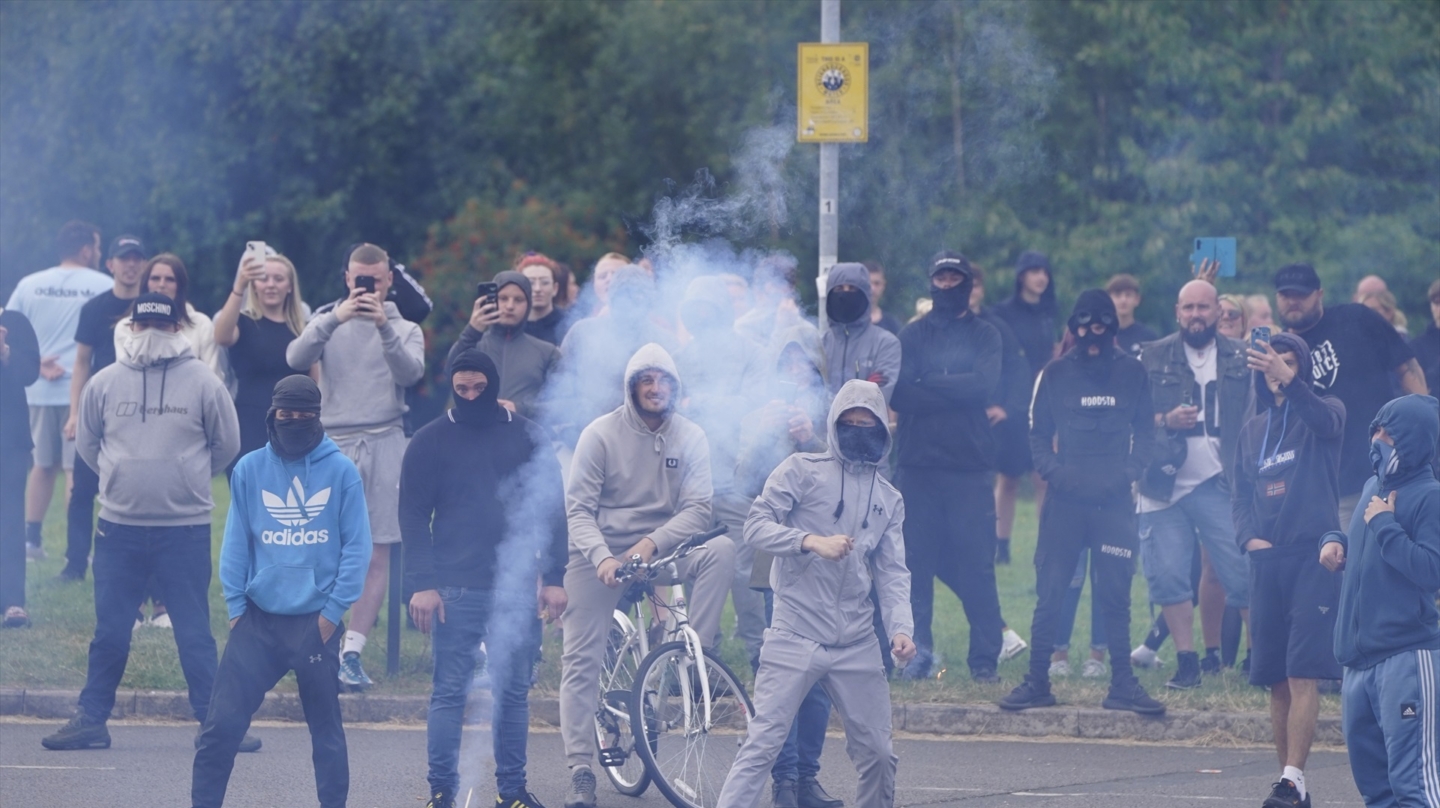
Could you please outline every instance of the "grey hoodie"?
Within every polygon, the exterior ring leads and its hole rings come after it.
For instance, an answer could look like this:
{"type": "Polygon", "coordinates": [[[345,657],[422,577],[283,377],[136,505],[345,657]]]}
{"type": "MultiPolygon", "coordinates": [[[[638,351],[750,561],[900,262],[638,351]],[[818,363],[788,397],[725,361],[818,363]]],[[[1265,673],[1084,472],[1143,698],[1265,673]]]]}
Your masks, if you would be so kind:
{"type": "Polygon", "coordinates": [[[755,549],[775,555],[770,578],[775,594],[773,625],[825,645],[848,646],[873,638],[871,588],[874,583],[888,637],[913,636],[913,619],[910,604],[910,573],[906,566],[903,539],[904,504],[900,492],[882,476],[876,464],[851,461],[839,452],[835,424],[846,410],[859,407],[870,411],[884,425],[888,413],[880,388],[869,382],[851,379],[840,390],[829,411],[827,427],[830,450],[820,454],[793,454],[782,462],[770,476],[761,495],[754,502],[745,525],[744,540],[755,549]],[[854,550],[841,561],[829,561],[800,548],[807,534],[821,535],[846,534],[855,540],[854,550]],[[840,502],[845,508],[836,515],[840,502]]]}
{"type": "Polygon", "coordinates": [[[831,268],[826,289],[827,296],[838,285],[853,285],[863,292],[867,303],[866,314],[853,324],[842,324],[831,320],[822,338],[822,344],[827,360],[826,375],[832,394],[851,379],[866,380],[876,373],[882,379],[879,383],[887,406],[900,373],[901,359],[901,345],[896,335],[870,323],[868,313],[872,305],[868,270],[860,263],[840,263],[831,268]]]}
{"type": "Polygon", "coordinates": [[[651,432],[641,419],[629,391],[633,378],[645,370],[658,369],[681,381],[671,356],[659,344],[642,345],[626,366],[622,390],[623,403],[617,409],[594,420],[582,431],[574,454],[566,490],[566,504],[572,561],[578,553],[596,566],[648,535],[663,555],[688,538],[710,528],[712,488],[708,441],[699,427],[681,415],[669,414],[657,431],[651,432]]]}
{"type": "Polygon", "coordinates": [[[494,360],[500,379],[499,398],[514,403],[519,414],[526,418],[539,421],[538,405],[542,390],[550,374],[560,362],[561,352],[556,346],[525,332],[532,298],[531,283],[522,273],[504,270],[493,278],[499,289],[512,284],[522,291],[527,302],[526,314],[517,328],[495,324],[482,333],[468,323],[447,355],[447,365],[466,350],[476,346],[494,360]]]}
{"type": "Polygon", "coordinates": [[[209,523],[213,506],[209,479],[224,469],[240,450],[239,427],[234,405],[222,381],[203,363],[196,359],[188,344],[177,357],[145,367],[126,357],[96,373],[83,389],[77,435],[77,452],[100,476],[101,518],[118,524],[142,526],[181,526],[209,523]]]}
{"type": "Polygon", "coordinates": [[[291,368],[303,374],[316,360],[321,362],[322,419],[329,434],[401,425],[406,410],[405,389],[419,381],[424,373],[424,336],[419,326],[402,318],[395,304],[387,301],[384,305],[386,323],[377,327],[368,317],[357,316],[341,324],[333,310],[318,315],[310,320],[302,334],[288,345],[286,359],[291,368]]]}

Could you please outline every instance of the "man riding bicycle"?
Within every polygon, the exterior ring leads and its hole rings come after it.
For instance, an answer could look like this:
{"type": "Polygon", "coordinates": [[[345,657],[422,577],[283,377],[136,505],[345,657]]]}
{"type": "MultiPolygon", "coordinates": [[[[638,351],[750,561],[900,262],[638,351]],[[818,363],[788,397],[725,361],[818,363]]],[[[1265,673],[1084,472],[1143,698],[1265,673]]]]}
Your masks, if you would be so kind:
{"type": "MultiPolygon", "coordinates": [[[[584,428],[576,448],[565,495],[571,550],[563,585],[570,599],[565,613],[560,704],[562,738],[572,781],[565,808],[588,808],[595,805],[594,761],[598,750],[593,722],[598,705],[599,680],[612,613],[624,589],[615,579],[623,560],[637,554],[647,561],[710,527],[712,491],[708,442],[700,427],[674,412],[681,382],[670,354],[653,342],[640,348],[629,361],[624,376],[624,403],[584,428]]],[[[730,539],[721,535],[675,564],[679,578],[691,582],[688,617],[706,648],[718,645],[721,612],[733,577],[735,546],[730,539]]]]}

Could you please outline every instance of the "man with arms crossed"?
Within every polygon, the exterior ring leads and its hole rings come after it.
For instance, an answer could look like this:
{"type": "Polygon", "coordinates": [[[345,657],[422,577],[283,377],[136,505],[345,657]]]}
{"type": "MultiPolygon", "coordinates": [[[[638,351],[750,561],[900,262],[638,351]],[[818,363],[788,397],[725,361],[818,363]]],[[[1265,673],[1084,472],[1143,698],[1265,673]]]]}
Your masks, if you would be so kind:
{"type": "Polygon", "coordinates": [[[354,605],[350,630],[346,631],[341,650],[340,681],[351,689],[363,690],[373,684],[359,662],[367,636],[377,619],[388,581],[390,546],[401,540],[398,518],[399,475],[408,440],[404,433],[405,389],[421,379],[424,369],[424,337],[419,326],[402,318],[396,304],[385,300],[393,280],[388,255],[378,247],[365,243],[351,252],[345,278],[350,294],[330,311],[316,315],[286,350],[286,362],[299,373],[307,372],[316,361],[321,362],[320,387],[324,395],[322,416],[332,440],[356,465],[364,483],[373,547],[363,592],[354,605]]]}
{"type": "MultiPolygon", "coordinates": [[[[565,627],[560,694],[561,731],[572,782],[565,808],[588,808],[595,805],[595,777],[592,767],[597,753],[593,719],[597,706],[599,679],[611,615],[623,591],[615,577],[624,559],[667,554],[687,538],[710,529],[712,488],[708,441],[699,426],[674,412],[682,384],[671,356],[657,344],[642,345],[625,368],[621,407],[594,420],[579,436],[565,493],[571,552],[563,583],[569,602],[563,618],[565,627]]],[[[721,535],[676,564],[679,577],[693,584],[688,600],[690,622],[706,648],[718,641],[721,612],[732,582],[735,552],[733,540],[721,535]]]]}
{"type": "Polygon", "coordinates": [[[1344,405],[1334,397],[1317,395],[1312,389],[1309,348],[1301,338],[1291,334],[1274,334],[1270,343],[1258,342],[1247,351],[1248,365],[1255,373],[1255,392],[1265,411],[1251,417],[1240,431],[1232,500],[1237,539],[1250,556],[1252,655],[1250,684],[1270,688],[1272,728],[1282,771],[1264,808],[1287,808],[1310,804],[1303,773],[1314,735],[1319,707],[1318,679],[1340,679],[1333,641],[1340,577],[1320,564],[1314,553],[1317,537],[1337,529],[1338,473],[1345,418],[1344,405]]]}

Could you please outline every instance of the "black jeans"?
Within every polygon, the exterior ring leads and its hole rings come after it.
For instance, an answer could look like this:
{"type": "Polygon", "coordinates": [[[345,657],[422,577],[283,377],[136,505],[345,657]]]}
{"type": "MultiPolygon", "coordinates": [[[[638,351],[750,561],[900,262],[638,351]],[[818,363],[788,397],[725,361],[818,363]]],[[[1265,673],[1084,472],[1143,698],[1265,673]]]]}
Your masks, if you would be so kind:
{"type": "Polygon", "coordinates": [[[1112,682],[1121,684],[1133,677],[1129,655],[1131,587],[1138,541],[1134,507],[1128,496],[1103,504],[1081,502],[1053,492],[1046,497],[1040,521],[1035,559],[1038,602],[1032,621],[1030,645],[1030,678],[1046,682],[1059,624],[1059,615],[1083,549],[1089,548],[1093,573],[1093,600],[1100,613],[1111,660],[1112,682]]]}
{"type": "Polygon", "coordinates": [[[26,557],[25,553],[24,512],[26,483],[31,463],[31,452],[7,451],[0,454],[0,613],[11,606],[25,606],[26,557]]]}
{"type": "Polygon", "coordinates": [[[348,753],[339,704],[339,649],[344,627],[338,625],[328,641],[321,642],[317,612],[303,615],[280,615],[264,612],[250,602],[232,631],[218,670],[208,715],[202,726],[192,770],[192,805],[196,808],[218,808],[222,805],[238,748],[266,694],[288,671],[295,670],[301,703],[310,733],[317,794],[321,808],[343,808],[347,803],[349,778],[348,753]]]}
{"type": "Polygon", "coordinates": [[[911,572],[911,601],[917,646],[927,650],[933,649],[932,629],[934,581],[936,576],[959,596],[971,628],[967,661],[972,673],[995,671],[1002,643],[1003,627],[994,567],[996,540],[992,477],[987,473],[901,467],[898,477],[906,508],[904,537],[907,565],[911,572]]]}
{"type": "Polygon", "coordinates": [[[88,567],[94,532],[94,505],[99,489],[99,475],[77,454],[72,471],[73,486],[67,512],[67,527],[66,570],[83,574],[88,567]]]}

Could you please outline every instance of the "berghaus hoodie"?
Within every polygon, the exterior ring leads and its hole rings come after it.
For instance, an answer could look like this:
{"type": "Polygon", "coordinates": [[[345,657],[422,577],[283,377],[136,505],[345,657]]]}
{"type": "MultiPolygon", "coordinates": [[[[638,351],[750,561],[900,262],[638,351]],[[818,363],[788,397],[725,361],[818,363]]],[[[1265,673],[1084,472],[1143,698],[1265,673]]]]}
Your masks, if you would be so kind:
{"type": "Polygon", "coordinates": [[[1431,396],[1409,395],[1390,401],[1380,409],[1371,425],[1371,435],[1381,425],[1394,441],[1396,461],[1367,482],[1349,525],[1348,536],[1333,531],[1320,538],[1320,546],[1333,541],[1346,545],[1346,558],[1334,640],[1336,658],[1346,668],[1367,669],[1403,651],[1440,649],[1440,613],[1433,598],[1440,587],[1440,484],[1433,473],[1432,462],[1440,429],[1440,404],[1431,396]],[[1372,496],[1386,498],[1395,493],[1395,512],[1380,512],[1367,523],[1363,516],[1372,496]]]}
{"type": "Polygon", "coordinates": [[[268,445],[246,455],[237,464],[231,478],[231,500],[222,543],[219,573],[230,619],[245,613],[249,601],[270,614],[297,615],[317,612],[335,625],[361,593],[373,543],[359,471],[328,436],[300,460],[286,461],[268,445]]]}

